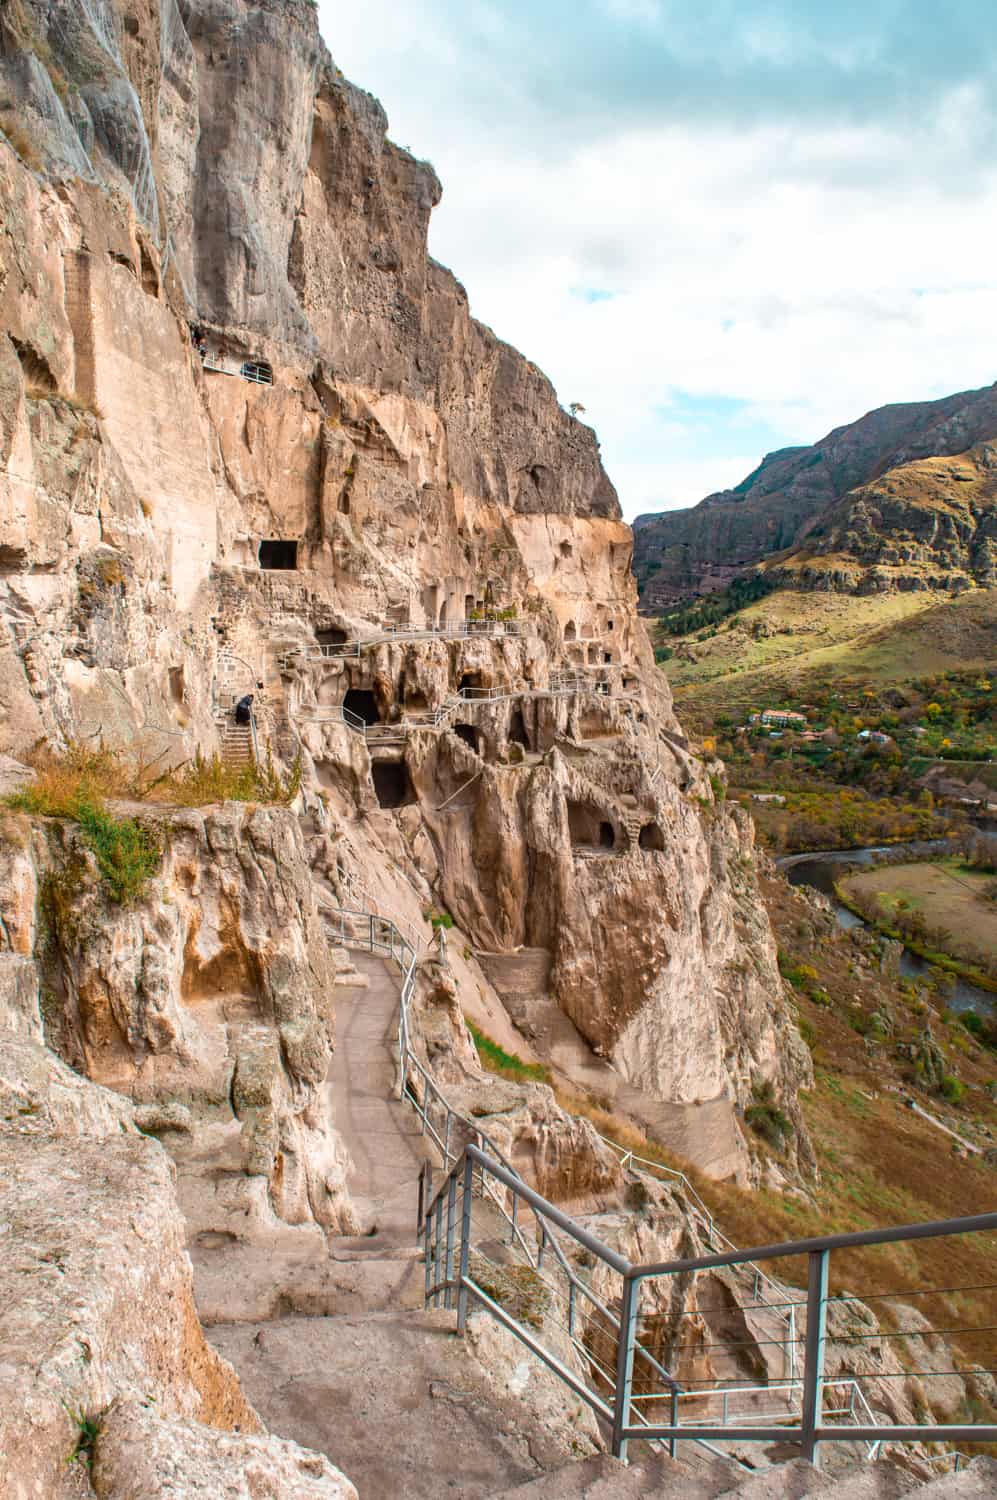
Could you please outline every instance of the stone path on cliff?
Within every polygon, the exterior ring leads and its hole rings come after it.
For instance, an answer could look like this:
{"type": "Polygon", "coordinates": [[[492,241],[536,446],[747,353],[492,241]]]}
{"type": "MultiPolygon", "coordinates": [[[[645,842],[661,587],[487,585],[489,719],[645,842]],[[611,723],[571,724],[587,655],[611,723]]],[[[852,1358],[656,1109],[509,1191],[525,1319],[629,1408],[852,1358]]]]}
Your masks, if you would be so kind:
{"type": "Polygon", "coordinates": [[[247,1300],[247,1263],[235,1249],[213,1251],[210,1282],[206,1279],[204,1255],[195,1255],[201,1309],[211,1343],[234,1364],[247,1395],[272,1431],[325,1453],[356,1485],[362,1499],[479,1500],[545,1474],[565,1461],[565,1447],[511,1390],[526,1385],[530,1355],[510,1343],[498,1376],[490,1375],[467,1340],[455,1338],[455,1312],[423,1310],[424,1266],[415,1234],[418,1174],[429,1151],[414,1111],[393,1097],[398,999],[397,974],[379,958],[354,954],[359,982],[335,987],[337,1046],[328,1080],[331,1113],[355,1163],[349,1184],[363,1233],[332,1240],[318,1252],[267,1255],[267,1297],[247,1300]]]}

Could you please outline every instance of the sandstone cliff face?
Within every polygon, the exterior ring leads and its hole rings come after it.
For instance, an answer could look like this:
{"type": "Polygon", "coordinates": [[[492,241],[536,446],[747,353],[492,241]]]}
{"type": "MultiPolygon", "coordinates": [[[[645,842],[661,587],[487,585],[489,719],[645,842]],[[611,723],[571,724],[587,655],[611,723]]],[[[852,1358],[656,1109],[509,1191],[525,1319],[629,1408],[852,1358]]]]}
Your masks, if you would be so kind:
{"type": "MultiPolygon", "coordinates": [[[[735,1113],[766,1080],[791,1104],[808,1071],[786,1013],[770,935],[754,900],[748,837],[716,799],[711,769],[683,742],[635,611],[631,542],[591,431],[564,412],[541,372],[470,317],[464,289],[426,254],[426,223],[441,190],[431,168],[388,142],[381,106],[344,80],[324,49],[305,0],[202,0],[190,5],[22,0],[3,19],[2,89],[32,140],[12,132],[0,147],[0,191],[7,235],[0,241],[0,563],[6,649],[0,658],[1,748],[18,754],[35,740],[99,737],[175,761],[214,747],[234,697],[254,691],[259,736],[280,759],[302,759],[309,857],[319,878],[361,873],[418,926],[427,906],[450,907],[469,950],[543,949],[550,962],[548,999],[633,1088],[691,1111],[711,1099],[729,1115],[722,1172],[749,1168],[735,1113]],[[315,659],[315,646],[403,622],[438,627],[488,613],[514,618],[519,632],[494,639],[391,641],[348,657],[315,659]],[[460,688],[503,700],[469,705],[449,730],[415,727],[460,688]],[[363,739],[342,724],[341,709],[357,706],[384,729],[407,718],[399,738],[363,739]],[[592,683],[552,696],[557,671],[592,683]],[[272,374],[272,385],[240,378],[246,360],[272,374]]],[[[176,1059],[187,1056],[207,1100],[244,1077],[261,1124],[238,1135],[271,1199],[293,1220],[346,1212],[304,1162],[320,1045],[282,1010],[250,935],[234,945],[250,972],[248,1010],[195,1042],[175,989],[178,963],[202,1005],[222,897],[210,877],[212,831],[205,825],[178,833],[200,875],[185,874],[177,851],[164,878],[177,907],[127,921],[66,970],[82,1065],[151,1103],[177,1086],[176,1059]],[[128,948],[127,965],[168,953],[171,978],[154,982],[137,1018],[111,982],[117,942],[128,948]],[[278,1047],[288,1101],[256,1099],[256,1061],[278,1047]],[[261,995],[269,1030],[252,1040],[261,995]]],[[[226,867],[252,830],[231,828],[226,867]]],[[[288,840],[275,863],[300,858],[288,840]]]]}
{"type": "Polygon", "coordinates": [[[346,1158],[328,1118],[323,1090],[331,1051],[333,975],[329,946],[318,915],[296,817],[284,809],[231,804],[203,811],[142,809],[164,846],[162,868],[140,904],[123,908],[107,900],[89,854],[71,824],[45,820],[18,843],[2,843],[21,922],[6,922],[14,950],[34,954],[47,997],[46,1038],[78,1071],[138,1103],[141,1128],[160,1136],[178,1163],[180,1196],[192,1237],[223,1233],[245,1238],[282,1224],[350,1231],[354,1221],[345,1188],[346,1158]]]}
{"type": "Polygon", "coordinates": [[[173,1164],[159,1145],[139,1132],[132,1107],[119,1095],[83,1079],[45,1048],[37,971],[32,959],[5,948],[0,954],[0,1154],[4,1184],[4,1253],[0,1261],[0,1451],[3,1455],[0,1491],[5,1500],[61,1500],[87,1492],[87,1461],[93,1459],[96,1493],[116,1496],[194,1493],[203,1472],[255,1470],[274,1496],[314,1495],[315,1500],[355,1500],[355,1491],[332,1466],[281,1441],[260,1435],[260,1421],[243,1396],[233,1370],[206,1342],[194,1309],[191,1265],[184,1251],[186,1227],[175,1200],[173,1164]],[[167,1457],[153,1480],[144,1472],[158,1432],[167,1457]],[[117,1416],[105,1425],[102,1417],[113,1401],[132,1414],[130,1434],[117,1416]],[[135,1432],[147,1429],[136,1452],[135,1432]]]}
{"type": "MultiPolygon", "coordinates": [[[[886,406],[834,431],[811,447],[785,449],[767,456],[757,470],[733,490],[710,496],[689,510],[637,518],[634,559],[646,609],[665,608],[679,600],[721,589],[735,576],[767,556],[809,542],[816,527],[833,525],[831,508],[849,492],[878,481],[889,471],[930,458],[957,455],[997,434],[997,386],[934,401],[886,406]]],[[[857,517],[859,535],[863,529],[861,518],[857,517]]]]}

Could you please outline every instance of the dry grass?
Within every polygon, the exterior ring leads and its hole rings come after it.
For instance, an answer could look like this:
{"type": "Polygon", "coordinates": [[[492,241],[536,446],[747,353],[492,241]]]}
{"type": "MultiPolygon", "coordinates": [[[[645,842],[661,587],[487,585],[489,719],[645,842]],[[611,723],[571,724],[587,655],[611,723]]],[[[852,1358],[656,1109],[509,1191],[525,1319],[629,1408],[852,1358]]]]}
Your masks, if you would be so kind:
{"type": "Polygon", "coordinates": [[[116,800],[178,806],[199,806],[230,800],[287,805],[295,797],[300,785],[300,765],[284,778],[275,768],[269,753],[260,765],[231,766],[216,756],[207,759],[198,755],[193,761],[179,767],[163,766],[165,751],[155,756],[139,748],[130,753],[101,746],[92,748],[73,743],[64,754],[56,754],[40,744],[27,758],[35,771],[35,780],[7,803],[37,815],[73,818],[81,800],[97,805],[116,800]]]}

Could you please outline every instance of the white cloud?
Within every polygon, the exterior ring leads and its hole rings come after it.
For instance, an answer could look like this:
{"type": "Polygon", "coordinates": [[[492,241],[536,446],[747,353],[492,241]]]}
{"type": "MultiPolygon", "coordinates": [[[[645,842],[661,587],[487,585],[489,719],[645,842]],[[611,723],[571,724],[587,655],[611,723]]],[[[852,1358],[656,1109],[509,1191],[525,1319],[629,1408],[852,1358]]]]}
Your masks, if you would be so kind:
{"type": "MultiPolygon", "coordinates": [[[[550,374],[563,401],[583,401],[627,514],[692,502],[745,476],[768,448],[808,441],[884,402],[933,397],[993,380],[997,293],[993,264],[997,211],[993,124],[986,92],[969,78],[922,92],[902,118],[890,109],[864,123],[820,109],[809,120],[776,98],[753,124],[730,117],[718,76],[715,118],[606,123],[602,117],[575,140],[509,117],[528,88],[503,40],[511,12],[476,3],[466,13],[475,38],[489,38],[480,54],[454,29],[445,0],[428,0],[417,20],[384,0],[370,0],[363,10],[339,17],[326,33],[338,61],[356,81],[380,94],[394,123],[393,135],[435,162],[446,189],[431,230],[431,249],[468,287],[474,312],[550,374]],[[700,399],[695,411],[666,411],[676,390],[700,399]],[[614,294],[586,302],[581,289],[614,294]],[[709,398],[727,398],[711,416],[709,398]]],[[[599,0],[615,28],[649,25],[661,7],[640,0],[599,0]]],[[[792,56],[792,40],[762,6],[752,34],[762,52],[792,56]]],[[[845,34],[838,47],[874,57],[872,41],[845,34]]]]}

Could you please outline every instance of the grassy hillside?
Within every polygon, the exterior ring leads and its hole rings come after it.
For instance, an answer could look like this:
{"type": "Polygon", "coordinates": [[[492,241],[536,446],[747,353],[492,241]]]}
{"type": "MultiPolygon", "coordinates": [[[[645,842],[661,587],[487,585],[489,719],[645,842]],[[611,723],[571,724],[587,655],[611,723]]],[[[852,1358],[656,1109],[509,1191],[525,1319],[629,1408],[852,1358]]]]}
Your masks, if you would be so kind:
{"type": "Polygon", "coordinates": [[[781,590],[758,601],[716,627],[679,639],[656,635],[656,645],[672,654],[664,663],[680,715],[695,731],[708,733],[718,712],[733,716],[786,699],[796,701],[816,684],[854,684],[882,688],[945,671],[985,670],[997,663],[997,589],[978,589],[956,596],[930,592],[892,593],[858,596],[781,590]]]}

